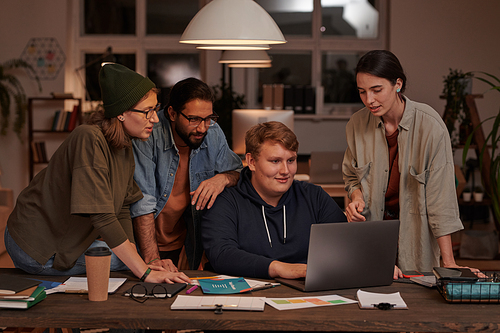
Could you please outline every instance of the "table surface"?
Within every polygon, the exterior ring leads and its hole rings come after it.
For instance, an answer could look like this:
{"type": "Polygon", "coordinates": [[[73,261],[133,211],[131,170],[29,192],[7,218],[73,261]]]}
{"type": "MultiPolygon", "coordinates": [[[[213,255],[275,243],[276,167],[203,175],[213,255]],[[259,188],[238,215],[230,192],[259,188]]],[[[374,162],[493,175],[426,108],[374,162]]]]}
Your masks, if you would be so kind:
{"type": "MultiPolygon", "coordinates": [[[[86,294],[52,294],[38,304],[27,310],[7,309],[0,309],[0,327],[94,328],[133,328],[166,329],[230,330],[257,331],[269,330],[284,331],[319,331],[422,332],[471,332],[500,331],[500,304],[453,304],[446,302],[436,289],[413,284],[396,282],[389,286],[361,288],[365,291],[383,293],[400,292],[408,306],[408,310],[362,310],[355,304],[321,307],[306,309],[280,311],[266,305],[264,312],[236,311],[224,310],[222,315],[215,314],[213,310],[169,310],[174,299],[151,299],[141,304],[121,295],[124,291],[137,283],[138,279],[129,272],[112,272],[111,277],[127,277],[128,281],[104,302],[90,302],[86,294]]],[[[357,289],[350,289],[304,293],[285,286],[280,286],[275,288],[253,292],[245,295],[257,297],[299,297],[337,294],[354,300],[357,289]]],[[[0,269],[0,274],[27,275],[16,269],[0,269]]],[[[213,275],[209,272],[199,271],[186,271],[189,277],[213,275]]],[[[52,281],[63,281],[68,277],[40,276],[29,276],[52,281]]],[[[190,295],[203,295],[199,288],[190,295]]]]}

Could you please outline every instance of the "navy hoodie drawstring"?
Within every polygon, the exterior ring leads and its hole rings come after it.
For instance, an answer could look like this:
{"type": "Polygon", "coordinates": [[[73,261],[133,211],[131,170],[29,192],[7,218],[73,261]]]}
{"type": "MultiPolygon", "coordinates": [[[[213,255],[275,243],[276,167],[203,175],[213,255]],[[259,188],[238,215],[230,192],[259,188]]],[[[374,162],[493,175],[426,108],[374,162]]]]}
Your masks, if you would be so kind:
{"type": "MultiPolygon", "coordinates": [[[[286,209],[284,204],[283,206],[283,226],[284,230],[283,241],[284,245],[286,243],[287,231],[286,226],[287,228],[286,219],[286,209]]],[[[265,224],[267,234],[269,243],[272,248],[272,241],[270,235],[266,217],[265,214],[265,209],[263,204],[262,207],[262,213],[265,224]]]]}

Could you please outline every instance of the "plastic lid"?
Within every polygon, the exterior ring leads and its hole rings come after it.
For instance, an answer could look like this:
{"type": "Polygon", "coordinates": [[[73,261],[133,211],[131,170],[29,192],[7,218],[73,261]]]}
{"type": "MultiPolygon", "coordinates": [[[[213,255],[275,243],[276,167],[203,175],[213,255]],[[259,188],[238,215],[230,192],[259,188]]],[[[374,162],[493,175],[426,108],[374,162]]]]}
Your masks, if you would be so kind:
{"type": "Polygon", "coordinates": [[[86,257],[87,256],[108,256],[112,254],[111,250],[109,248],[105,247],[94,247],[89,249],[85,252],[86,257]]]}

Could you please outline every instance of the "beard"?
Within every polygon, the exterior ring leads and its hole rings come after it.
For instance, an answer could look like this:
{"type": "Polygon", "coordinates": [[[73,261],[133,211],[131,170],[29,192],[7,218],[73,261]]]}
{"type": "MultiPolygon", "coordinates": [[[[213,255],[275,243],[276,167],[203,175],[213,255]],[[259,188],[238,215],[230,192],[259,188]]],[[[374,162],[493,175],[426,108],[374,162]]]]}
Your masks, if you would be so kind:
{"type": "Polygon", "coordinates": [[[198,134],[196,130],[192,132],[188,132],[181,128],[176,123],[174,129],[179,136],[188,147],[192,149],[196,149],[199,148],[207,134],[207,132],[203,133],[203,138],[199,139],[194,138],[195,135],[198,134]]]}

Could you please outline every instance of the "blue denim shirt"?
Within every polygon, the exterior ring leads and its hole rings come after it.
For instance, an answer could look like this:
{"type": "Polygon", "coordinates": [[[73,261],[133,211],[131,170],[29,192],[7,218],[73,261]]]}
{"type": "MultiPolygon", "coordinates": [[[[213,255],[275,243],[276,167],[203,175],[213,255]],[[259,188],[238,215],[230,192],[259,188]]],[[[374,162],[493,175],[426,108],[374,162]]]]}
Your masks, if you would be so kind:
{"type": "MultiPolygon", "coordinates": [[[[134,178],[145,196],[131,206],[131,217],[133,218],[151,213],[156,218],[162,210],[167,202],[173,187],[176,173],[179,163],[179,157],[177,148],[174,142],[171,126],[166,114],[163,110],[158,112],[159,122],[154,125],[152,134],[147,141],[133,140],[133,148],[136,166],[134,178]]],[[[208,128],[207,134],[200,148],[190,151],[189,174],[190,190],[193,191],[197,189],[201,182],[223,172],[232,170],[241,171],[242,167],[241,159],[229,148],[224,133],[218,124],[208,128]]],[[[190,269],[197,269],[199,265],[203,251],[200,232],[201,212],[190,206],[183,215],[186,222],[187,234],[185,245],[190,269]]]]}

